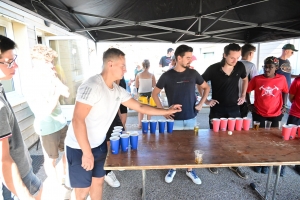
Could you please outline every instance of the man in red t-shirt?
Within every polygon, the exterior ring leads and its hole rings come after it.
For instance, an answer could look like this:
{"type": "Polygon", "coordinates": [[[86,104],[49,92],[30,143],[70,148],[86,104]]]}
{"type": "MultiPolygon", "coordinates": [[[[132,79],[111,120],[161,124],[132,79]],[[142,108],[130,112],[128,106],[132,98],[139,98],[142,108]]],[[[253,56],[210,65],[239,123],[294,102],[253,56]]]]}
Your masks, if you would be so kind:
{"type": "MultiPolygon", "coordinates": [[[[289,92],[289,99],[292,104],[291,107],[287,121],[287,124],[291,124],[300,125],[300,77],[296,77],[298,78],[295,78],[291,85],[289,92]]],[[[300,175],[300,165],[295,165],[295,169],[300,175]]],[[[300,134],[300,133],[298,133],[298,137],[300,134]]]]}
{"type": "MultiPolygon", "coordinates": [[[[288,86],[285,77],[282,75],[274,73],[278,68],[279,64],[279,60],[275,57],[272,56],[265,59],[263,68],[264,70],[264,74],[256,76],[249,82],[246,97],[248,104],[248,108],[252,113],[252,117],[253,121],[260,121],[260,127],[265,127],[265,121],[267,120],[272,122],[271,127],[278,127],[279,123],[281,120],[286,110],[286,98],[288,91],[288,86]],[[254,89],[254,106],[250,100],[249,94],[254,89]]],[[[259,166],[254,168],[256,172],[260,173],[261,172],[267,174],[269,170],[269,167],[263,167],[259,166]]],[[[283,176],[284,172],[284,168],[279,175],[283,176]]]]}

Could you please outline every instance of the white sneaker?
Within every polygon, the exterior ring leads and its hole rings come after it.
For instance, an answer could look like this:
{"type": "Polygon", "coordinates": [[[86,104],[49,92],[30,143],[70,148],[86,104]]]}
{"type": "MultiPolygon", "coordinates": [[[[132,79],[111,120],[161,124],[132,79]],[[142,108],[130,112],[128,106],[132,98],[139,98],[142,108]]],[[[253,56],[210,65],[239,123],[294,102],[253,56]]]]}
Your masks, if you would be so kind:
{"type": "Polygon", "coordinates": [[[120,183],[113,172],[112,170],[111,172],[110,172],[106,175],[105,176],[104,180],[112,187],[120,187],[120,183]]]}
{"type": "Polygon", "coordinates": [[[176,173],[176,170],[170,169],[165,177],[165,182],[170,183],[172,182],[174,177],[176,173]]]}
{"type": "Polygon", "coordinates": [[[202,183],[201,180],[196,174],[194,170],[190,171],[186,171],[186,175],[196,184],[201,184],[202,183]]]}

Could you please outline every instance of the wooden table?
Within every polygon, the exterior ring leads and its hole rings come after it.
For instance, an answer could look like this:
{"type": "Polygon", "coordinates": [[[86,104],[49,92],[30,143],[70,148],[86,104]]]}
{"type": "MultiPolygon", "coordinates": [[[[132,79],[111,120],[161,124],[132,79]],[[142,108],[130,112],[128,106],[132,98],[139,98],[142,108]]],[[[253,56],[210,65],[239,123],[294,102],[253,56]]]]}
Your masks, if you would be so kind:
{"type": "MultiPolygon", "coordinates": [[[[278,172],[280,173],[281,165],[285,165],[300,164],[300,141],[297,137],[295,140],[284,141],[281,136],[281,130],[273,128],[269,130],[264,129],[245,131],[233,131],[233,135],[229,135],[224,130],[216,133],[208,129],[200,129],[197,135],[193,130],[185,131],[175,131],[171,134],[167,133],[145,134],[139,133],[138,150],[131,150],[114,155],[109,152],[106,159],[104,169],[109,170],[117,170],[121,169],[130,170],[142,170],[143,178],[143,199],[145,196],[145,170],[150,169],[192,168],[208,168],[219,167],[242,166],[270,166],[279,165],[278,172]],[[194,151],[198,149],[205,151],[203,158],[203,164],[196,164],[194,151]]],[[[279,173],[277,175],[273,193],[274,200],[279,177],[279,173]]],[[[272,170],[270,168],[267,184],[268,188],[271,172],[272,170]]],[[[265,197],[268,195],[266,191],[265,197]]]]}

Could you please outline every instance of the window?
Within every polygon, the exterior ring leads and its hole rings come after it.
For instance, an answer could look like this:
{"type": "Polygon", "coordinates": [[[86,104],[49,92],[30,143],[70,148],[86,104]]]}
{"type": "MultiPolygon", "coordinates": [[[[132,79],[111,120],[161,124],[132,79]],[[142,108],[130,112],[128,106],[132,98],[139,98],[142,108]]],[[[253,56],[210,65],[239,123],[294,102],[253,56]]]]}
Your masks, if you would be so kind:
{"type": "Polygon", "coordinates": [[[203,53],[203,58],[205,59],[209,59],[214,57],[214,52],[205,52],[207,53],[203,53]]]}

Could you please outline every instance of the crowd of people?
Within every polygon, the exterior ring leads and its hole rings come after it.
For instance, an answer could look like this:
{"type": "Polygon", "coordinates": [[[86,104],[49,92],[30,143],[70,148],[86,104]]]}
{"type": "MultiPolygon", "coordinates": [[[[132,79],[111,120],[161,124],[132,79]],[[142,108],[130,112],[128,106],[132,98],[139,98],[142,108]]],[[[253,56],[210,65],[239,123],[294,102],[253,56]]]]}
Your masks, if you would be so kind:
{"type": "MultiPolygon", "coordinates": [[[[89,78],[78,87],[73,117],[69,127],[62,113],[59,101],[60,95],[68,99],[69,93],[68,88],[59,80],[52,61],[57,57],[57,53],[50,48],[42,45],[35,45],[31,53],[32,62],[31,75],[25,85],[28,90],[24,90],[24,94],[31,109],[35,116],[34,129],[40,137],[43,150],[45,163],[44,165],[47,176],[66,186],[75,193],[76,199],[85,199],[88,195],[93,199],[102,199],[104,180],[112,187],[119,187],[120,183],[113,172],[104,170],[104,163],[108,152],[109,138],[114,126],[122,126],[126,129],[127,108],[135,110],[139,113],[138,121],[140,125],[144,113],[150,119],[151,115],[158,115],[174,120],[174,130],[192,130],[196,124],[197,114],[205,104],[210,106],[208,121],[210,128],[212,118],[246,117],[251,111],[253,121],[259,121],[261,127],[265,127],[265,120],[272,121],[272,127],[277,127],[287,109],[287,98],[292,104],[286,124],[300,125],[300,77],[291,74],[291,68],[288,58],[297,52],[293,44],[283,45],[281,58],[271,56],[264,59],[263,74],[258,75],[256,65],[252,61],[256,48],[250,44],[246,44],[241,47],[236,43],[225,45],[222,60],[208,67],[201,76],[190,64],[195,60],[192,47],[185,45],[178,46],[175,50],[169,48],[166,56],[162,57],[159,64],[163,72],[157,82],[153,74],[149,73],[150,63],[146,58],[142,64],[143,69],[138,69],[135,78],[135,83],[139,96],[154,99],[155,107],[136,101],[126,90],[126,83],[123,76],[126,71],[126,64],[125,53],[113,47],[105,51],[103,55],[103,71],[89,78]],[[63,178],[59,180],[56,168],[59,151],[65,152],[62,157],[63,167],[63,178]],[[160,96],[162,89],[165,92],[169,107],[165,109],[161,102],[160,96]],[[195,93],[195,88],[202,98],[198,102],[195,93]],[[254,103],[250,98],[250,92],[254,90],[254,103]],[[209,91],[212,90],[212,98],[208,99],[209,91]],[[291,77],[296,79],[291,83],[291,77]]],[[[22,137],[21,132],[12,108],[7,100],[3,86],[0,83],[0,112],[1,180],[3,184],[3,199],[9,199],[13,196],[23,199],[41,199],[43,188],[41,180],[33,173],[31,159],[22,137]]],[[[16,45],[14,41],[4,36],[0,36],[0,80],[8,80],[12,78],[17,68],[15,49],[16,45]]],[[[202,184],[201,180],[194,170],[190,168],[184,173],[196,184],[202,184]]],[[[229,167],[240,177],[246,179],[250,176],[240,167],[229,167]]],[[[171,183],[176,174],[176,169],[170,169],[165,176],[165,183],[171,183]]],[[[255,171],[259,173],[268,173],[268,167],[255,167],[255,171]]],[[[211,173],[218,174],[218,168],[208,168],[211,173]]],[[[286,168],[283,167],[280,175],[284,176],[286,168]]],[[[300,173],[300,166],[295,165],[295,169],[300,173]]]]}

